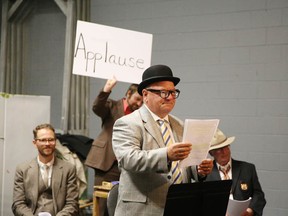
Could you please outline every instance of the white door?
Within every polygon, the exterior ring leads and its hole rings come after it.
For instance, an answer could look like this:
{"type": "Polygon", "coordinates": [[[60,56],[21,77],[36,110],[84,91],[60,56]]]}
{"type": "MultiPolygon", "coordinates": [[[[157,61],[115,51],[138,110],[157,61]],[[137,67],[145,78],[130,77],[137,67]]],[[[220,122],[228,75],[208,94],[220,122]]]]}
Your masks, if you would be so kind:
{"type": "Polygon", "coordinates": [[[18,164],[31,159],[37,155],[37,152],[32,143],[33,137],[33,132],[32,132],[36,125],[50,122],[50,97],[48,96],[11,95],[9,98],[4,98],[0,96],[0,122],[0,131],[0,146],[0,162],[2,166],[0,164],[0,184],[1,182],[0,189],[1,194],[0,201],[0,215],[13,216],[11,208],[12,203],[13,189],[15,169],[18,164]]]}

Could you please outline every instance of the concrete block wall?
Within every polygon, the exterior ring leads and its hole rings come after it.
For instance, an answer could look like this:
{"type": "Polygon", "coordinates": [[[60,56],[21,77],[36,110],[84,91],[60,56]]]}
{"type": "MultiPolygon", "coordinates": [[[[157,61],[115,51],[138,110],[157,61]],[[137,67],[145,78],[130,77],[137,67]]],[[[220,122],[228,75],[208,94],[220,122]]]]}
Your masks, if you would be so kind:
{"type": "Polygon", "coordinates": [[[25,53],[25,68],[23,78],[23,94],[32,95],[47,95],[51,96],[51,122],[55,128],[60,128],[62,107],[63,75],[64,68],[65,34],[66,18],[54,1],[39,0],[35,2],[33,13],[26,20],[27,31],[26,32],[27,42],[25,45],[27,49],[27,53],[25,53]]]}
{"type": "MultiPolygon", "coordinates": [[[[136,0],[109,0],[105,1],[93,0],[91,4],[91,21],[96,23],[153,34],[152,64],[168,64],[173,70],[175,75],[182,79],[178,87],[181,93],[173,113],[184,120],[186,118],[220,118],[220,128],[229,136],[236,136],[236,140],[232,145],[232,154],[235,159],[246,160],[256,165],[259,177],[266,196],[267,202],[264,212],[264,216],[284,216],[288,215],[288,113],[288,0],[148,0],[144,1],[136,0]]],[[[91,111],[90,120],[90,136],[95,137],[99,131],[101,122],[91,111]]],[[[91,79],[91,103],[105,82],[104,80],[91,79]]],[[[128,85],[124,83],[117,83],[117,90],[112,93],[111,97],[115,99],[122,97],[128,85]]]]}

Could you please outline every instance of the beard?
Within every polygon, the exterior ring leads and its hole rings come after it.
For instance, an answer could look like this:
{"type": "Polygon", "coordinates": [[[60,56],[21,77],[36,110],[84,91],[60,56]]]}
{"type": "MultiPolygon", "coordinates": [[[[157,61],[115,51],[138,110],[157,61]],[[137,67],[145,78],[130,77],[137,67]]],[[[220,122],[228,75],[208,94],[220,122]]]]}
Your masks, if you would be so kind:
{"type": "Polygon", "coordinates": [[[54,154],[55,148],[49,147],[45,147],[47,148],[44,148],[40,150],[38,150],[41,155],[45,157],[46,156],[52,156],[50,155],[54,154]]]}

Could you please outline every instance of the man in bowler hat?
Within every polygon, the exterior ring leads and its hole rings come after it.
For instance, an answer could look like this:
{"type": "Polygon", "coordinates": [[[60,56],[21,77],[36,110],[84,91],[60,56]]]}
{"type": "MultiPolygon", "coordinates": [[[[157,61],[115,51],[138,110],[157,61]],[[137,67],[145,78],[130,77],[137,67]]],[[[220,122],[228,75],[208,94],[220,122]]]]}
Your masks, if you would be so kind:
{"type": "Polygon", "coordinates": [[[163,215],[169,186],[174,183],[183,183],[190,182],[191,174],[204,176],[210,173],[213,167],[212,160],[205,160],[198,166],[188,167],[180,169],[177,165],[178,161],[187,157],[192,149],[192,143],[182,142],[183,124],[181,120],[169,114],[173,109],[180,92],[176,87],[180,80],[178,77],[174,77],[171,69],[165,65],[154,65],[145,70],[142,76],[142,81],[138,87],[138,93],[143,96],[143,106],[129,115],[124,116],[116,121],[113,128],[112,145],[121,170],[119,186],[119,194],[115,214],[116,216],[129,215],[163,215]],[[166,128],[161,132],[162,127],[166,128]]]}

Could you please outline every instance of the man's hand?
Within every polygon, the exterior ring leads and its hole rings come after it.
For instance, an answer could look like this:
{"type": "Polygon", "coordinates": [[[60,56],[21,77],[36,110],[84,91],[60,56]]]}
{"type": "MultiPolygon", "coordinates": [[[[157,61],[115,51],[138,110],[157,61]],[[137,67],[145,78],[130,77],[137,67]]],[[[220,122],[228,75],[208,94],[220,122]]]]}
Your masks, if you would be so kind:
{"type": "Polygon", "coordinates": [[[213,160],[211,159],[206,159],[202,161],[201,164],[200,163],[197,167],[197,171],[200,176],[202,176],[202,177],[207,175],[211,173],[213,168],[213,160]]]}
{"type": "Polygon", "coordinates": [[[188,157],[189,154],[192,149],[192,144],[190,143],[175,143],[171,145],[167,148],[167,155],[169,160],[172,161],[182,160],[188,157]]]}
{"type": "Polygon", "coordinates": [[[253,216],[254,214],[252,209],[251,208],[247,208],[246,211],[245,211],[240,215],[243,216],[253,216]]]}
{"type": "Polygon", "coordinates": [[[108,79],[103,89],[104,92],[111,92],[114,86],[116,85],[117,81],[115,77],[114,78],[114,75],[112,79],[108,79]]]}

